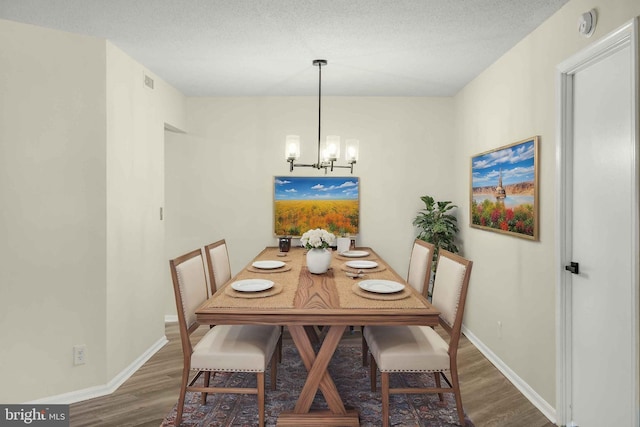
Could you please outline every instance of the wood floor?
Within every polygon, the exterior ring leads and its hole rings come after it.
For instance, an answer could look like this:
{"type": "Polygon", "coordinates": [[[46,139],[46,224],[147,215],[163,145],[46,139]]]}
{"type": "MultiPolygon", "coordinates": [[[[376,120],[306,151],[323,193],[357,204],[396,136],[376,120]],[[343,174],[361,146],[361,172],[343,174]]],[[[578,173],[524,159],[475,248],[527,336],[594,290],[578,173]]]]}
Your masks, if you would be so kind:
{"type": "MultiPolygon", "coordinates": [[[[70,425],[74,427],[87,426],[95,427],[100,426],[158,426],[177,401],[182,367],[182,354],[177,323],[167,324],[166,333],[169,342],[115,392],[110,395],[72,404],[70,408],[70,425]]],[[[458,355],[459,368],[463,405],[467,414],[477,427],[493,426],[498,427],[553,427],[554,425],[538,410],[463,336],[458,355]]],[[[346,334],[344,339],[360,341],[360,335],[357,330],[354,334],[346,334]]],[[[192,335],[195,340],[199,339],[208,328],[202,327],[192,335]]]]}

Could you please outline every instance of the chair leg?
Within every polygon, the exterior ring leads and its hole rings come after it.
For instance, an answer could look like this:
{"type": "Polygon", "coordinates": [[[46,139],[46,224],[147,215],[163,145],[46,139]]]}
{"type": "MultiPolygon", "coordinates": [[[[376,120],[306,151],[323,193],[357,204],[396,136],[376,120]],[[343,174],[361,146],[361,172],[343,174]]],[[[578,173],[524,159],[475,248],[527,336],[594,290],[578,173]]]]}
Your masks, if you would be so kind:
{"type": "Polygon", "coordinates": [[[257,387],[258,391],[257,394],[259,418],[259,426],[262,427],[265,425],[265,377],[264,372],[257,372],[257,387]]]}
{"type": "MultiPolygon", "coordinates": [[[[211,373],[211,371],[207,371],[205,372],[204,381],[204,387],[209,387],[210,383],[211,373]]],[[[209,393],[203,392],[201,394],[201,404],[204,405],[206,404],[206,400],[209,393]]]]}
{"type": "Polygon", "coordinates": [[[377,391],[377,364],[375,360],[372,355],[371,355],[369,359],[370,369],[370,385],[372,393],[377,391]]]}
{"type": "MultiPolygon", "coordinates": [[[[440,372],[434,372],[433,375],[434,375],[435,383],[437,388],[441,388],[441,383],[440,372]]],[[[444,397],[443,393],[438,393],[439,399],[441,402],[444,401],[444,397]]]]}
{"type": "Polygon", "coordinates": [[[389,427],[390,423],[389,416],[389,394],[390,396],[389,387],[389,372],[381,372],[381,378],[382,410],[382,423],[383,427],[389,427]]]}
{"type": "Polygon", "coordinates": [[[464,415],[462,403],[461,394],[457,370],[457,366],[454,364],[451,369],[451,378],[452,386],[455,396],[457,411],[461,426],[465,425],[464,415]]]}
{"type": "Polygon", "coordinates": [[[362,364],[363,366],[367,366],[368,362],[368,351],[369,353],[368,343],[367,343],[363,333],[364,333],[364,326],[361,326],[362,336],[361,338],[362,342],[362,364]]]}
{"type": "Polygon", "coordinates": [[[277,372],[277,367],[279,360],[278,356],[275,354],[273,354],[271,360],[271,381],[270,379],[271,390],[276,390],[277,372]]]}
{"type": "Polygon", "coordinates": [[[279,338],[277,347],[278,353],[278,363],[281,363],[283,359],[282,352],[283,346],[282,342],[282,338],[284,331],[284,326],[281,326],[281,333],[280,338],[279,338]]]}
{"type": "Polygon", "coordinates": [[[180,391],[176,417],[175,425],[180,425],[181,423],[184,406],[187,385],[189,380],[189,373],[190,371],[188,366],[184,366],[183,371],[181,387],[180,391]]]}

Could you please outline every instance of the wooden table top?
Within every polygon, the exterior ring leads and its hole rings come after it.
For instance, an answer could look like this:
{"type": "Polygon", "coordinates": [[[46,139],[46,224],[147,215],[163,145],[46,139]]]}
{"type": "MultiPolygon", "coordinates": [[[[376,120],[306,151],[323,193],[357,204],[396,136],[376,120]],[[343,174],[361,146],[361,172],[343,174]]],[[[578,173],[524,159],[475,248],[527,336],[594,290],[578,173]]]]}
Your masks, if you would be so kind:
{"type": "Polygon", "coordinates": [[[371,254],[362,258],[346,258],[333,251],[330,271],[324,274],[311,274],[306,267],[305,249],[293,247],[285,257],[278,257],[279,248],[269,247],[263,250],[251,263],[221,288],[204,304],[196,311],[197,321],[202,324],[256,324],[289,325],[421,325],[437,326],[439,313],[427,300],[410,286],[371,248],[358,248],[371,254]],[[385,299],[386,295],[373,294],[373,299],[360,296],[353,288],[360,280],[379,279],[392,280],[405,284],[406,297],[401,299],[385,299]],[[258,278],[275,281],[279,291],[272,296],[246,298],[227,287],[235,280],[258,278]],[[377,267],[366,272],[366,277],[354,280],[345,274],[349,268],[345,263],[351,260],[371,260],[379,263],[377,267]],[[260,271],[250,266],[256,260],[279,260],[285,262],[285,266],[279,269],[260,271]]]}

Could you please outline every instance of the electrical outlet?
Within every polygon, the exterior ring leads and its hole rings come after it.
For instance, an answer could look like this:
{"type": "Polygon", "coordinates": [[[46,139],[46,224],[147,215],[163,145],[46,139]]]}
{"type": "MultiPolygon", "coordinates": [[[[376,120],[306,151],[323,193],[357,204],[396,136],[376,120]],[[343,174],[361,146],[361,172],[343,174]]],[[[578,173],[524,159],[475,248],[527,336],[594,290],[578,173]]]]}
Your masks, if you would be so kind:
{"type": "Polygon", "coordinates": [[[73,346],[73,361],[74,365],[82,365],[86,363],[86,346],[87,345],[83,344],[81,345],[77,345],[73,346]]]}
{"type": "Polygon", "coordinates": [[[497,323],[497,335],[500,340],[502,337],[502,323],[503,322],[499,321],[497,323]]]}

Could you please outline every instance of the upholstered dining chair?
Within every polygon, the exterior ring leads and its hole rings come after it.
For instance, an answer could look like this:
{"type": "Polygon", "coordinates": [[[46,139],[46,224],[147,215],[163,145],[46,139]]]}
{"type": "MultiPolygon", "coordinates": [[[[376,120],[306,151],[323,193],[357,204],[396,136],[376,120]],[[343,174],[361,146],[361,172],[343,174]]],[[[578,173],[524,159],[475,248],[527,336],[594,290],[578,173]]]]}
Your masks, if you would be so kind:
{"type": "Polygon", "coordinates": [[[428,289],[431,276],[431,271],[433,256],[435,248],[433,244],[424,241],[417,238],[414,242],[411,254],[408,271],[407,280],[408,284],[420,292],[423,296],[428,297],[428,289]]]}
{"type": "Polygon", "coordinates": [[[454,393],[459,421],[464,426],[464,416],[457,369],[457,353],[468,286],[473,262],[445,250],[440,249],[431,303],[440,311],[439,323],[449,336],[448,343],[433,327],[421,326],[367,326],[364,331],[364,336],[370,350],[371,390],[376,392],[376,376],[378,368],[381,373],[382,413],[383,426],[389,426],[389,394],[407,394],[438,393],[440,400],[444,401],[442,393],[454,393]],[[390,388],[390,374],[425,373],[434,373],[436,387],[427,388],[390,388]],[[441,387],[441,376],[449,386],[441,387]],[[451,375],[449,380],[445,374],[451,375]]]}
{"type": "MultiPolygon", "coordinates": [[[[219,287],[223,285],[231,279],[231,271],[228,252],[228,248],[225,239],[223,239],[205,246],[204,250],[207,264],[210,283],[210,295],[215,294],[219,287]]],[[[278,361],[282,362],[282,342],[280,339],[278,346],[278,361]]],[[[284,332],[284,326],[281,326],[281,332],[284,332]]]]}
{"type": "Polygon", "coordinates": [[[218,288],[231,279],[231,271],[227,245],[225,239],[209,244],[204,247],[208,269],[210,284],[211,295],[215,294],[218,288]]]}
{"type": "MultiPolygon", "coordinates": [[[[434,245],[419,239],[415,239],[413,245],[410,258],[407,279],[408,284],[420,292],[423,296],[427,297],[428,289],[431,276],[431,270],[433,255],[435,249],[434,245]]],[[[368,364],[368,345],[362,333],[362,361],[364,367],[368,364]]],[[[361,331],[364,332],[364,327],[361,325],[361,331]]]]}
{"type": "Polygon", "coordinates": [[[183,372],[175,425],[180,425],[182,417],[186,392],[202,392],[202,404],[206,401],[208,393],[256,394],[258,401],[259,425],[263,427],[265,420],[265,372],[267,365],[271,362],[271,387],[275,390],[277,369],[276,359],[273,355],[281,336],[280,327],[264,325],[218,325],[210,329],[194,346],[189,337],[199,326],[196,321],[195,310],[208,299],[204,264],[201,250],[197,249],[170,261],[170,266],[178,315],[183,354],[183,372]],[[257,383],[255,388],[232,388],[210,387],[211,373],[222,372],[251,372],[257,375],[257,383]],[[204,385],[198,386],[193,384],[205,372],[204,385]],[[189,382],[191,370],[197,372],[189,382]]]}

